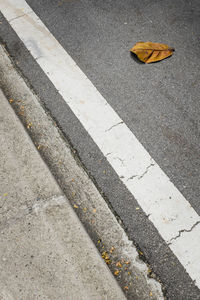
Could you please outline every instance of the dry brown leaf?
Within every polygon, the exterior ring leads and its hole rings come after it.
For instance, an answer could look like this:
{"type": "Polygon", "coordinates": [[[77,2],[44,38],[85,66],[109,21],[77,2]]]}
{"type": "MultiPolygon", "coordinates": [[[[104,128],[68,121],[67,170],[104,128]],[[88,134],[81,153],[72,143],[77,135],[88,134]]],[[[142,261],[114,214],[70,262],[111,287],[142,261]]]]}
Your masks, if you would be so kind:
{"type": "Polygon", "coordinates": [[[172,55],[174,50],[176,49],[172,48],[165,44],[156,43],[148,42],[137,42],[130,51],[137,55],[138,59],[145,63],[150,63],[159,61],[164,59],[172,55]]]}

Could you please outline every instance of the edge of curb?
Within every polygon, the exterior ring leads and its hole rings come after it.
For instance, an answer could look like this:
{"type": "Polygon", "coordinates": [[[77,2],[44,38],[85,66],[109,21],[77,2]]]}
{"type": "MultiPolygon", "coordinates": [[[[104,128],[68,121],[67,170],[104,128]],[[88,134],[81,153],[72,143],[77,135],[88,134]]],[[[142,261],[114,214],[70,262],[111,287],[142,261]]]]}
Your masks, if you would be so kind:
{"type": "Polygon", "coordinates": [[[128,238],[122,226],[105,201],[84,169],[76,153],[57,126],[45,110],[40,101],[18,70],[13,61],[9,59],[9,55],[4,47],[1,46],[0,51],[2,53],[0,61],[0,66],[3,75],[0,81],[3,90],[15,112],[23,124],[40,154],[58,183],[70,202],[79,218],[103,258],[108,265],[111,271],[126,294],[127,299],[164,299],[161,284],[153,272],[145,262],[140,259],[144,257],[141,252],[138,253],[136,248],[128,238]],[[15,80],[15,86],[10,88],[14,78],[15,80]],[[9,72],[5,71],[9,68],[9,72]]]}

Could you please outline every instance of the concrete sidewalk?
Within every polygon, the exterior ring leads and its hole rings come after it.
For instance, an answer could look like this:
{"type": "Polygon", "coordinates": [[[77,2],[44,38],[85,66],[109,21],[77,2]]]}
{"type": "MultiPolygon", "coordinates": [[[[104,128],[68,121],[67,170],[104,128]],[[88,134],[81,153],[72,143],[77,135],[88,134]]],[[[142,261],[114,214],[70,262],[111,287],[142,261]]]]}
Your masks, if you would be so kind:
{"type": "Polygon", "coordinates": [[[21,123],[1,91],[0,92],[0,209],[0,287],[0,299],[23,299],[27,300],[32,299],[88,299],[125,299],[124,294],[90,239],[66,198],[43,161],[21,123]]]}

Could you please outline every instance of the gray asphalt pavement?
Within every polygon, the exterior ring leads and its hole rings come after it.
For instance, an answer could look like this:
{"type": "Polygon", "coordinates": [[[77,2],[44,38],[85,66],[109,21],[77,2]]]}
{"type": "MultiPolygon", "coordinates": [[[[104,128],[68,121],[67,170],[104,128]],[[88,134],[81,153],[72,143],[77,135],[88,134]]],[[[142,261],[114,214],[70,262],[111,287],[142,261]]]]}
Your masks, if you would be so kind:
{"type": "MultiPolygon", "coordinates": [[[[114,215],[88,175],[85,171],[77,157],[71,151],[70,146],[56,125],[42,107],[39,100],[26,84],[23,79],[12,64],[8,55],[4,47],[0,46],[0,86],[3,86],[7,99],[11,99],[14,101],[9,101],[12,107],[19,118],[18,123],[22,122],[32,140],[32,148],[35,144],[38,151],[59,185],[66,197],[74,209],[80,221],[79,224],[85,227],[94,243],[103,257],[108,260],[108,258],[105,253],[109,254],[109,268],[112,273],[125,293],[127,299],[142,300],[163,300],[163,295],[160,282],[149,277],[148,265],[140,259],[137,250],[126,234],[114,215]],[[118,270],[120,274],[114,274],[118,270]],[[125,285],[130,288],[124,289],[125,285]],[[27,129],[27,124],[31,125],[27,129]],[[131,263],[126,264],[127,260],[131,263]]],[[[45,181],[40,178],[45,177],[46,187],[48,192],[48,181],[54,192],[54,200],[48,202],[56,202],[55,198],[60,201],[55,195],[56,187],[44,171],[43,162],[37,154],[35,163],[33,153],[29,151],[29,159],[32,164],[23,166],[23,161],[20,167],[20,172],[28,169],[30,174],[34,174],[25,186],[27,188],[16,189],[14,182],[16,176],[14,167],[17,163],[13,163],[2,175],[4,179],[0,181],[1,192],[6,191],[2,189],[4,180],[8,183],[6,190],[9,190],[9,198],[11,195],[11,191],[15,190],[15,199],[21,198],[21,191],[27,195],[26,199],[30,204],[30,209],[33,205],[34,201],[27,192],[31,187],[35,187],[35,168],[38,164],[41,170],[36,182],[45,181]],[[33,177],[34,183],[30,183],[33,177]],[[12,187],[8,186],[12,181],[12,187]]],[[[79,239],[80,233],[84,239],[85,234],[78,230],[72,219],[67,217],[70,225],[72,226],[67,228],[73,233],[77,230],[76,238],[71,240],[69,247],[75,245],[75,251],[81,250],[83,255],[82,246],[88,242],[79,239]]],[[[11,125],[8,129],[6,116],[3,119],[3,125],[7,133],[7,138],[6,145],[13,140],[11,126],[13,126],[13,114],[9,114],[9,110],[3,110],[3,106],[1,105],[3,115],[10,115],[11,125]]],[[[82,259],[76,256],[77,264],[81,263],[83,265],[87,264],[87,259],[91,260],[92,252],[82,259]]],[[[6,149],[1,156],[3,163],[9,161],[8,155],[9,151],[6,149]]],[[[35,188],[34,197],[38,199],[37,204],[41,195],[40,189],[42,185],[37,185],[39,189],[35,188]]],[[[15,133],[18,145],[20,137],[15,125],[15,133]]],[[[88,278],[92,285],[92,278],[96,279],[91,272],[91,278],[88,278]]],[[[61,205],[64,210],[64,217],[68,216],[66,212],[65,207],[61,205]]],[[[20,150],[23,146],[22,140],[20,140],[20,150]]],[[[24,144],[26,154],[29,148],[24,144]]],[[[44,203],[43,200],[40,200],[41,209],[44,203]]],[[[65,229],[60,229],[65,236],[66,234],[65,229]]],[[[79,272],[80,278],[86,274],[79,272]]],[[[39,231],[43,232],[44,229],[42,225],[39,231]]],[[[62,270],[58,276],[62,279],[62,270]]],[[[68,271],[69,275],[73,270],[73,264],[72,269],[68,271]]],[[[80,288],[78,281],[76,285],[79,290],[80,288]]],[[[49,248],[53,247],[50,240],[49,248]]],[[[94,271],[98,273],[101,267],[97,271],[94,267],[94,271]]],[[[108,282],[112,285],[112,279],[108,282]]],[[[64,220],[63,226],[67,225],[64,220]]],[[[114,283],[114,289],[117,290],[116,286],[114,283]]],[[[62,289],[65,290],[65,283],[62,289]]],[[[30,253],[30,248],[26,250],[30,253]]],[[[14,203],[13,207],[18,206],[14,203]]],[[[3,132],[2,137],[6,134],[3,132]]],[[[57,264],[56,268],[60,269],[57,264]]],[[[25,137],[27,135],[24,130],[25,137]]],[[[100,284],[100,277],[98,281],[100,284]]]]}
{"type": "MultiPolygon", "coordinates": [[[[158,1],[146,0],[141,2],[128,0],[122,1],[84,1],[28,0],[27,2],[57,39],[132,131],[196,211],[200,215],[200,154],[199,150],[200,140],[199,128],[200,112],[199,98],[200,90],[199,60],[200,4],[198,0],[192,1],[181,0],[175,1],[158,1]],[[147,65],[139,63],[130,55],[129,50],[136,42],[141,40],[166,43],[175,48],[175,53],[171,58],[155,64],[147,65]]],[[[200,299],[199,291],[171,251],[159,235],[157,231],[142,212],[138,214],[135,210],[137,203],[133,197],[124,186],[79,122],[57,92],[4,19],[1,17],[0,37],[7,45],[9,51],[21,70],[43,102],[78,153],[88,172],[95,181],[99,189],[111,205],[116,214],[122,221],[130,237],[138,248],[142,250],[144,256],[164,285],[166,295],[171,299],[200,299]]]]}
{"type": "Polygon", "coordinates": [[[198,200],[200,196],[199,155],[200,136],[199,132],[200,124],[199,117],[200,113],[199,96],[200,92],[199,57],[200,6],[199,1],[149,1],[138,2],[130,0],[120,1],[37,1],[29,0],[28,3],[34,10],[58,40],[115,110],[134,133],[139,140],[167,174],[196,210],[200,214],[200,208],[198,200]],[[128,51],[139,40],[166,43],[174,47],[176,51],[173,57],[158,64],[144,65],[134,61],[128,51]]]}

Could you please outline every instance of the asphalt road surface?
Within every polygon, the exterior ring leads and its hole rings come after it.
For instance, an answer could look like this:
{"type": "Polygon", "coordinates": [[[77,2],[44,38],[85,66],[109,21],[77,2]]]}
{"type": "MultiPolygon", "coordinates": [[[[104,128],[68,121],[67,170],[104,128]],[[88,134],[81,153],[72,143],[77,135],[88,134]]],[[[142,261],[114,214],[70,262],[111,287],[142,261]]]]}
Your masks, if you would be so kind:
{"type": "Polygon", "coordinates": [[[0,0],[1,13],[0,38],[7,46],[10,53],[19,67],[75,149],[84,165],[111,206],[116,214],[121,220],[130,238],[142,252],[145,259],[163,284],[168,299],[200,299],[200,153],[199,149],[200,141],[199,127],[200,123],[200,106],[199,102],[200,88],[199,56],[200,42],[199,36],[200,28],[200,2],[187,0],[167,1],[146,0],[142,1],[127,0],[121,1],[115,0],[48,0],[8,1],[0,0]],[[165,43],[175,48],[173,56],[161,62],[148,65],[140,63],[129,53],[129,49],[140,40],[165,43]],[[19,11],[14,11],[12,5],[22,5],[29,4],[26,11],[18,15],[19,11]],[[47,29],[54,38],[43,32],[47,29]]]}

